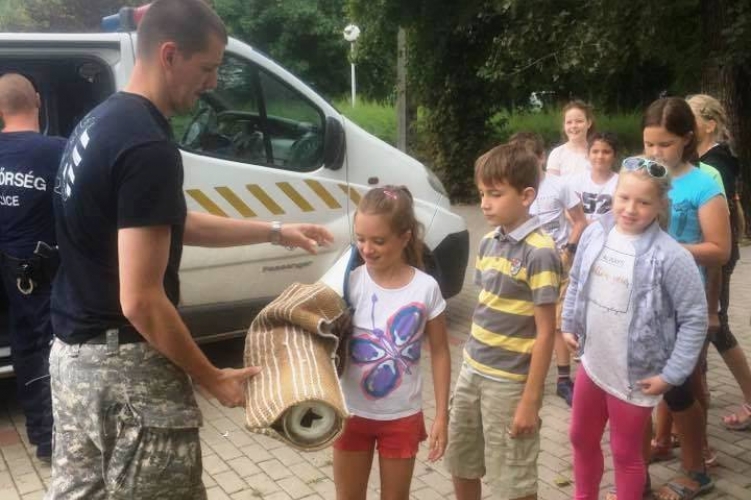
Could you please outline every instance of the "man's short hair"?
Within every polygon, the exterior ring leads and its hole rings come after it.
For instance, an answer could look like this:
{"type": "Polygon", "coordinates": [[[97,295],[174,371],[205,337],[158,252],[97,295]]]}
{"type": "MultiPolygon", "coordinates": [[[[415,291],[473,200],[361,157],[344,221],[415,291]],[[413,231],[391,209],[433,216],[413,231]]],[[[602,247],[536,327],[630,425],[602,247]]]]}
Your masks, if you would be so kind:
{"type": "Polygon", "coordinates": [[[475,182],[490,186],[501,183],[505,183],[513,187],[520,193],[527,188],[538,189],[540,179],[539,168],[539,159],[523,143],[515,142],[496,146],[478,158],[475,163],[475,182]]]}
{"type": "Polygon", "coordinates": [[[15,73],[6,73],[0,77],[0,113],[8,115],[12,115],[34,111],[38,108],[37,94],[31,81],[19,74],[15,73]]]}
{"type": "Polygon", "coordinates": [[[156,0],[149,7],[138,27],[137,50],[138,57],[147,58],[163,43],[170,41],[174,42],[182,53],[188,57],[207,48],[209,44],[210,36],[215,36],[226,45],[228,37],[225,25],[211,7],[202,0],[156,0]]]}

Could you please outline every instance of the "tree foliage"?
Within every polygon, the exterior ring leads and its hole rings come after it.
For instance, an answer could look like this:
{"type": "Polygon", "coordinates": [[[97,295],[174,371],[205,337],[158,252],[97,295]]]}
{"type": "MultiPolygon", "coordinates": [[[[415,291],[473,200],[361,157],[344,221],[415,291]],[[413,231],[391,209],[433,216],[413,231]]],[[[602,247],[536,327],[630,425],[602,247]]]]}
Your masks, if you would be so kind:
{"type": "Polygon", "coordinates": [[[12,11],[12,15],[5,19],[0,8],[0,30],[7,31],[19,31],[23,32],[34,31],[65,32],[93,32],[100,31],[102,17],[117,13],[122,6],[136,6],[144,4],[146,0],[8,0],[8,9],[12,11]]]}
{"type": "Polygon", "coordinates": [[[347,23],[343,0],[214,0],[215,9],[227,24],[231,34],[272,57],[328,98],[337,97],[347,91],[349,84],[348,43],[343,39],[342,32],[347,23]]]}
{"type": "Polygon", "coordinates": [[[640,109],[664,93],[681,95],[699,91],[708,66],[702,26],[706,4],[726,2],[728,15],[717,35],[722,51],[711,56],[713,61],[729,70],[748,68],[748,48],[751,44],[751,3],[726,0],[675,0],[671,2],[655,2],[651,0],[556,0],[468,0],[461,2],[450,0],[348,0],[355,22],[377,26],[403,26],[409,31],[410,75],[413,93],[427,113],[427,150],[455,199],[465,198],[472,193],[472,162],[489,144],[492,132],[489,119],[499,108],[512,109],[526,101],[531,91],[552,91],[562,101],[578,96],[596,104],[599,112],[640,109]]]}

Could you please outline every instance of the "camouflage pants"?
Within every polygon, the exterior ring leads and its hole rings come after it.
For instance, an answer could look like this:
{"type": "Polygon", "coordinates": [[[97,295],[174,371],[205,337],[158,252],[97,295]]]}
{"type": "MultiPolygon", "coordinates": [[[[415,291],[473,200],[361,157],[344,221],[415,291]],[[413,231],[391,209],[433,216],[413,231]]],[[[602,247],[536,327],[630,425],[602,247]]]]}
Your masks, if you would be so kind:
{"type": "Polygon", "coordinates": [[[52,477],[45,500],[156,499],[206,500],[206,492],[202,482],[202,462],[198,429],[202,422],[190,381],[186,374],[145,342],[118,346],[98,345],[68,345],[56,339],[49,355],[54,421],[52,477]]]}

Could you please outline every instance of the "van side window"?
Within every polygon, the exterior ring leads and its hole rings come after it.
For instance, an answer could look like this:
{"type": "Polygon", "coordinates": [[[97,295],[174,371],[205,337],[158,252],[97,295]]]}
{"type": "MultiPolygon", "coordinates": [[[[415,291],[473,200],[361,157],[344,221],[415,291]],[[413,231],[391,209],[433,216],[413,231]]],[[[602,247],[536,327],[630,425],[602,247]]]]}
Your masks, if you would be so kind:
{"type": "Polygon", "coordinates": [[[323,145],[325,122],[324,114],[302,95],[257,65],[233,55],[227,54],[219,71],[217,89],[203,95],[190,115],[174,117],[172,123],[175,136],[182,148],[195,153],[246,163],[294,171],[311,171],[321,167],[323,160],[323,145]]]}

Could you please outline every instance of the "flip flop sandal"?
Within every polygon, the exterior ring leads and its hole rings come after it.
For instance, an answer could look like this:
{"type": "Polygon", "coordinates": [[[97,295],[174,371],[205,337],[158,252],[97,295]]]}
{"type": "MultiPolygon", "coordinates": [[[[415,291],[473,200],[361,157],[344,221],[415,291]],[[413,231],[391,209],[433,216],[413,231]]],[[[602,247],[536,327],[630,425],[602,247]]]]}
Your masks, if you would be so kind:
{"type": "Polygon", "coordinates": [[[650,458],[649,462],[652,463],[672,460],[674,457],[672,449],[673,449],[672,443],[668,444],[663,444],[656,441],[652,440],[650,451],[650,458]]]}
{"type": "Polygon", "coordinates": [[[703,473],[699,474],[690,472],[687,476],[676,478],[667,483],[656,493],[655,498],[662,500],[667,497],[668,498],[673,495],[667,496],[671,493],[678,496],[678,500],[691,500],[710,491],[714,488],[714,482],[710,477],[703,473]],[[700,486],[697,488],[692,488],[689,484],[685,484],[687,480],[697,483],[700,486]]]}
{"type": "Polygon", "coordinates": [[[736,413],[723,417],[722,421],[725,428],[729,430],[740,431],[748,430],[751,426],[751,403],[745,403],[741,405],[740,413],[741,411],[745,415],[745,419],[741,420],[736,413]]]}

